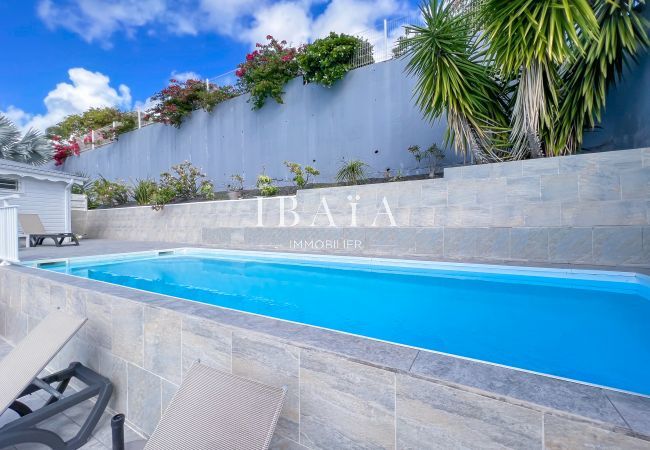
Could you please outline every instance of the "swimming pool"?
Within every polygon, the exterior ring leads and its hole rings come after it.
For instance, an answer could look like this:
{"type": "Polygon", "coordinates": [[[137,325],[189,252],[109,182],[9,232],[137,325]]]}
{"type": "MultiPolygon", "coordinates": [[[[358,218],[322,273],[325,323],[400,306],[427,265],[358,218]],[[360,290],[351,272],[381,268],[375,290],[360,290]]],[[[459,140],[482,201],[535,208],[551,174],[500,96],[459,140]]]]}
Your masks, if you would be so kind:
{"type": "Polygon", "coordinates": [[[642,394],[650,395],[650,286],[645,276],[626,273],[539,269],[375,259],[207,250],[183,250],[33,263],[39,268],[252,313],[326,328],[419,348],[642,394]]]}

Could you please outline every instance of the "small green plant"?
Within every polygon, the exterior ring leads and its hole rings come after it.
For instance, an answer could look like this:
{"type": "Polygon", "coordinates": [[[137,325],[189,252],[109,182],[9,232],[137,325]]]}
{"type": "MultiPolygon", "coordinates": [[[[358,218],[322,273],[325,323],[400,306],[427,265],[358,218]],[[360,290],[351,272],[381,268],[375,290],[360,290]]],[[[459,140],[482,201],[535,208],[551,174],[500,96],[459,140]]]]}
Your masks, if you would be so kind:
{"type": "Polygon", "coordinates": [[[402,180],[404,176],[402,170],[400,169],[398,169],[397,173],[388,180],[392,182],[400,181],[402,180]]]}
{"type": "Polygon", "coordinates": [[[244,188],[244,177],[239,174],[234,174],[230,176],[231,182],[227,186],[228,191],[234,192],[238,192],[243,190],[244,188]]]}
{"type": "Polygon", "coordinates": [[[165,172],[160,175],[160,186],[169,188],[175,192],[175,198],[182,200],[190,200],[198,198],[203,198],[210,200],[214,198],[214,185],[201,170],[192,165],[188,160],[182,163],[171,167],[173,173],[165,172]]]}
{"type": "Polygon", "coordinates": [[[159,211],[163,209],[165,205],[173,201],[176,197],[176,193],[174,189],[168,186],[158,186],[151,199],[152,210],[159,211]]]}
{"type": "Polygon", "coordinates": [[[303,189],[308,183],[311,177],[319,176],[320,172],[312,166],[305,166],[303,170],[301,165],[293,162],[285,161],[284,163],[285,165],[293,175],[293,180],[298,188],[303,189]]]}
{"type": "Polygon", "coordinates": [[[278,192],[278,187],[273,184],[273,179],[265,174],[258,175],[258,178],[256,184],[257,188],[259,189],[262,196],[268,197],[276,195],[278,192]]]}
{"type": "Polygon", "coordinates": [[[343,78],[346,73],[352,68],[352,59],[357,49],[361,47],[362,41],[356,37],[344,34],[337,34],[332,32],[326,37],[315,41],[311,44],[304,46],[298,54],[297,59],[303,74],[304,84],[315,82],[330,88],[337,81],[343,78]]]}
{"type": "Polygon", "coordinates": [[[140,180],[136,180],[132,191],[134,199],[138,205],[150,205],[152,202],[152,200],[158,189],[157,183],[153,180],[149,179],[144,179],[140,180]]]}
{"type": "Polygon", "coordinates": [[[419,145],[410,146],[407,150],[414,156],[419,167],[424,161],[429,171],[429,178],[434,178],[436,170],[439,164],[445,157],[444,153],[434,142],[430,147],[423,151],[419,145]]]}
{"type": "Polygon", "coordinates": [[[362,161],[358,160],[353,160],[346,162],[344,160],[336,175],[336,181],[348,184],[357,184],[363,181],[367,178],[367,171],[368,165],[362,161]]]}
{"type": "Polygon", "coordinates": [[[129,199],[129,189],[126,184],[120,181],[110,181],[105,178],[100,176],[100,178],[94,181],[88,190],[89,204],[107,207],[112,207],[122,205],[127,203],[129,199]]]}

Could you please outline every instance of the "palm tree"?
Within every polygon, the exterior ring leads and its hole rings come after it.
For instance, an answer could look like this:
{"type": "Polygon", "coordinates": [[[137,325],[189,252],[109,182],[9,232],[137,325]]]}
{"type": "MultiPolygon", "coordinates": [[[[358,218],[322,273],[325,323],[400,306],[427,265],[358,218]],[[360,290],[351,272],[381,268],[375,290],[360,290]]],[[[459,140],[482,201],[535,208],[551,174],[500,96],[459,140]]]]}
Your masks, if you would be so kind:
{"type": "Polygon", "coordinates": [[[18,129],[9,119],[0,114],[0,158],[25,163],[37,165],[43,164],[52,159],[53,148],[48,139],[35,129],[29,129],[21,138],[21,134],[18,129]]]}
{"type": "Polygon", "coordinates": [[[573,153],[580,149],[583,130],[594,125],[605,105],[607,90],[620,78],[622,67],[650,44],[645,20],[640,15],[641,0],[483,0],[474,2],[474,8],[459,11],[454,1],[430,0],[421,6],[424,26],[408,26],[407,53],[410,60],[406,69],[418,77],[415,89],[416,100],[425,117],[435,119],[445,114],[448,122],[448,137],[457,152],[471,155],[479,162],[497,161],[573,153]]]}

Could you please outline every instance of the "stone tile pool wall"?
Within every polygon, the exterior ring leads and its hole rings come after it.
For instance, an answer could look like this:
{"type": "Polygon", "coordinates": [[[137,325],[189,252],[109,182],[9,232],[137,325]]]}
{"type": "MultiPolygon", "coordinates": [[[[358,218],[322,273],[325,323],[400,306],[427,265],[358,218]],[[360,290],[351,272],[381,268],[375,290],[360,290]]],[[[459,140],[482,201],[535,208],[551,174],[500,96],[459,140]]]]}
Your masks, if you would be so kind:
{"type": "Polygon", "coordinates": [[[169,205],[157,213],[150,206],[74,212],[74,230],[93,238],[141,241],[145,240],[207,245],[226,248],[292,250],[327,253],[350,253],[363,255],[420,256],[431,258],[607,265],[648,266],[650,258],[650,149],[631,150],[445,169],[445,178],[321,189],[300,190],[295,197],[256,199],[169,205]],[[294,214],[285,213],[285,226],[280,226],[280,210],[294,208],[301,220],[292,228],[294,214]],[[332,223],[324,212],[323,198],[329,207],[332,223]],[[356,221],[353,225],[351,203],[355,203],[356,221]],[[386,213],[384,199],[389,206],[394,223],[386,213]]]}
{"type": "MultiPolygon", "coordinates": [[[[562,387],[543,395],[538,403],[519,400],[517,394],[498,394],[516,380],[502,380],[489,390],[476,387],[485,374],[479,366],[464,375],[468,380],[460,384],[448,382],[448,375],[459,369],[459,360],[440,366],[442,360],[432,353],[219,308],[34,269],[15,267],[0,267],[0,334],[15,344],[51,310],[58,309],[88,317],[88,323],[54,360],[50,369],[61,369],[76,359],[112,379],[116,388],[110,406],[113,410],[126,413],[129,424],[146,435],[151,433],[190,365],[197,359],[210,366],[277,386],[287,385],[288,395],[274,440],[273,448],[454,448],[571,449],[579,447],[637,449],[650,449],[650,423],[641,412],[649,410],[644,398],[626,398],[614,408],[611,396],[602,394],[602,401],[588,412],[581,399],[586,396],[571,383],[548,380],[562,387]],[[574,399],[571,414],[547,402],[551,399],[574,399]]],[[[529,391],[545,392],[542,385],[532,384],[529,391]]],[[[516,376],[528,376],[518,371],[516,376]]]]}

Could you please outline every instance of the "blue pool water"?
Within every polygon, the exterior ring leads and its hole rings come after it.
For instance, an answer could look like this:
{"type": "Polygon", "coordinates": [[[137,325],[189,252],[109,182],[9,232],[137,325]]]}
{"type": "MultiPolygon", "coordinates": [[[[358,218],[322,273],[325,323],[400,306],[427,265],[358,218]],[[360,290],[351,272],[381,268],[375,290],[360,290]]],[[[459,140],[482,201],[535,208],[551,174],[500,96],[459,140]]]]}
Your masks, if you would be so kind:
{"type": "Polygon", "coordinates": [[[650,301],[647,287],[632,277],[620,277],[631,281],[620,281],[546,276],[458,271],[453,268],[414,268],[226,255],[187,254],[100,262],[82,262],[59,266],[41,266],[50,270],[244,311],[505,365],[586,382],[650,395],[650,301]]]}

